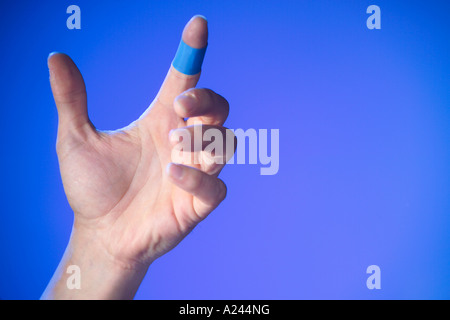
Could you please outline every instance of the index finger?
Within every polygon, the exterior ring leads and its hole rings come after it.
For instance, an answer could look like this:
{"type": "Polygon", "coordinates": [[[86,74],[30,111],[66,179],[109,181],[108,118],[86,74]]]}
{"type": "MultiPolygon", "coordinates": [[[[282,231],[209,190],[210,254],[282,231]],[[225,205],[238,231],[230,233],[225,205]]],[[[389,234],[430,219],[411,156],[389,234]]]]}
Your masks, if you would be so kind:
{"type": "Polygon", "coordinates": [[[206,50],[208,38],[207,20],[203,16],[197,15],[192,18],[186,25],[183,31],[181,41],[174,59],[166,77],[156,98],[163,104],[172,106],[174,99],[180,94],[188,89],[195,87],[200,77],[201,67],[206,50]]]}

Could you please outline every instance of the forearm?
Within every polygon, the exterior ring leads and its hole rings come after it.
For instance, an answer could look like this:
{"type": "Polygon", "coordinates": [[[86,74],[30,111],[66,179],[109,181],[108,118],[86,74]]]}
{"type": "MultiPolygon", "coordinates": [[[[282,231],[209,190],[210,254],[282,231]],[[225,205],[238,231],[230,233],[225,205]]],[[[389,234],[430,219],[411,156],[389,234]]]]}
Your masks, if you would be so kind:
{"type": "Polygon", "coordinates": [[[131,267],[122,265],[109,256],[107,252],[100,246],[98,240],[84,232],[77,231],[74,227],[70,240],[63,257],[55,273],[42,296],[41,299],[59,299],[63,300],[76,299],[132,299],[144,277],[147,270],[148,266],[131,267]]]}

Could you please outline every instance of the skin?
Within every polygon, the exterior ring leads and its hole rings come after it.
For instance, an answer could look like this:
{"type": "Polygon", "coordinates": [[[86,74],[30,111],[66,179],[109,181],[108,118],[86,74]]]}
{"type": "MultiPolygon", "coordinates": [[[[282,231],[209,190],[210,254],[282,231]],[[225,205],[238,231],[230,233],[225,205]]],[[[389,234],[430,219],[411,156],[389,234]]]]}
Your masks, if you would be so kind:
{"type": "MultiPolygon", "coordinates": [[[[223,165],[218,163],[193,165],[189,162],[176,164],[171,162],[171,154],[179,130],[192,130],[191,125],[203,124],[224,131],[223,124],[228,115],[229,105],[225,99],[211,90],[195,88],[201,74],[190,76],[182,74],[171,66],[162,87],[153,102],[141,117],[125,128],[111,132],[97,131],[88,117],[85,85],[80,72],[74,63],[66,54],[51,54],[48,60],[51,86],[58,112],[57,152],[64,189],[70,205],[74,213],[74,222],[71,237],[63,258],[41,299],[132,299],[148,269],[153,261],[176,246],[190,231],[223,201],[226,195],[226,185],[217,177],[223,165]],[[81,273],[81,289],[69,290],[66,285],[69,275],[66,271],[70,265],[79,265],[81,273]]],[[[200,16],[194,16],[183,30],[182,38],[190,47],[201,48],[206,46],[208,33],[206,20],[200,16]]],[[[185,158],[193,159],[204,156],[200,150],[185,158]]]]}

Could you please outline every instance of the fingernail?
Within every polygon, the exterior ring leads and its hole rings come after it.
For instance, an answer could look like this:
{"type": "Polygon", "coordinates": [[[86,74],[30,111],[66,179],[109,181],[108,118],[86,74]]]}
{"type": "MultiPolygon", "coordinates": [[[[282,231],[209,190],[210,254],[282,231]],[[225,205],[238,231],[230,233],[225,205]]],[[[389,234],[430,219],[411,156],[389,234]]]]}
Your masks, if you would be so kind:
{"type": "Polygon", "coordinates": [[[208,21],[206,17],[204,15],[198,14],[196,15],[195,15],[190,19],[192,20],[198,17],[202,18],[203,19],[207,22],[208,21]]]}
{"type": "Polygon", "coordinates": [[[195,105],[195,97],[188,93],[186,93],[181,95],[176,98],[175,103],[176,103],[185,111],[186,115],[190,115],[191,111],[194,109],[195,105]]]}
{"type": "Polygon", "coordinates": [[[173,178],[177,180],[180,180],[182,177],[184,172],[182,167],[173,163],[169,163],[167,167],[166,168],[167,173],[173,178]]]}
{"type": "Polygon", "coordinates": [[[53,75],[53,71],[54,70],[50,69],[49,63],[49,59],[54,55],[58,53],[59,52],[53,51],[55,52],[52,52],[48,55],[47,60],[47,65],[49,69],[49,76],[51,80],[54,76],[53,75]]]}
{"type": "Polygon", "coordinates": [[[54,54],[60,53],[55,51],[53,52],[52,52],[48,55],[47,60],[49,60],[51,56],[56,55],[54,54]]]}

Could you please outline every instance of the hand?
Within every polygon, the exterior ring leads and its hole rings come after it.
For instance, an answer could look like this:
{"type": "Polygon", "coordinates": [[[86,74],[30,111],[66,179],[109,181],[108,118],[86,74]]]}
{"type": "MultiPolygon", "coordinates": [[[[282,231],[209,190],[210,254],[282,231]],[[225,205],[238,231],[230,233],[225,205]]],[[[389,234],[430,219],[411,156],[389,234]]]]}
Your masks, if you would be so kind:
{"type": "MultiPolygon", "coordinates": [[[[226,197],[226,185],[217,177],[224,164],[183,165],[171,163],[171,154],[173,145],[170,141],[171,130],[199,123],[224,130],[222,126],[228,115],[229,106],[225,99],[211,90],[194,88],[198,81],[200,74],[190,76],[181,73],[171,66],[166,78],[155,100],[140,118],[125,128],[112,132],[97,131],[88,117],[85,85],[79,70],[69,57],[63,54],[52,54],[48,61],[51,85],[59,117],[57,140],[57,151],[62,179],[67,198],[75,215],[71,240],[60,268],[43,297],[61,298],[74,297],[74,293],[65,291],[64,285],[58,285],[64,281],[65,266],[69,264],[81,264],[82,288],[77,297],[88,298],[132,298],[150,263],[174,247],[226,197]],[[115,282],[116,293],[106,288],[99,289],[93,274],[100,274],[102,270],[92,270],[101,266],[106,269],[110,282],[115,282]],[[121,289],[123,294],[117,293],[117,288],[125,284],[123,273],[127,274],[130,282],[134,282],[134,288],[121,289]],[[90,278],[93,283],[86,283],[90,278]]],[[[182,35],[183,41],[193,48],[204,48],[207,43],[207,21],[196,15],[186,26],[182,35]]],[[[192,157],[201,156],[197,151],[192,157]]]]}

